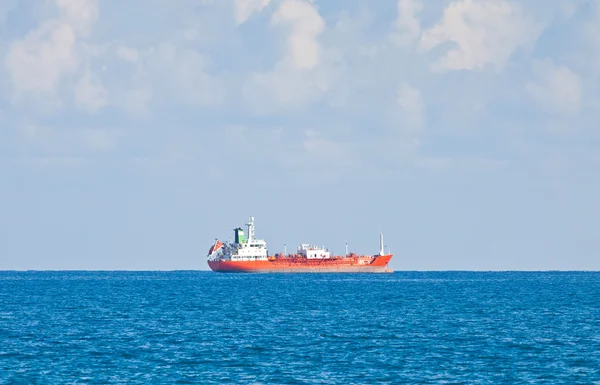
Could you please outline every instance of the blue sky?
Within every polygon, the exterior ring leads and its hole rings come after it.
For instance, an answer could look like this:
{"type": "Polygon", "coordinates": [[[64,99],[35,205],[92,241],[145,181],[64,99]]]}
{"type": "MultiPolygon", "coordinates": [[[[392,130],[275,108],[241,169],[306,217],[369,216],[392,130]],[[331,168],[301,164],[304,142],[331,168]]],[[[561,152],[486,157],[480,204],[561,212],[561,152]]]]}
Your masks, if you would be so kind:
{"type": "Polygon", "coordinates": [[[226,239],[253,214],[258,236],[267,240],[271,253],[303,243],[322,244],[341,254],[346,241],[354,252],[377,253],[379,228],[395,256],[390,266],[398,270],[495,270],[600,269],[600,0],[577,0],[529,0],[343,0],[132,0],[124,3],[106,0],[5,0],[0,7],[0,269],[207,269],[205,255],[215,237],[226,239]]]}

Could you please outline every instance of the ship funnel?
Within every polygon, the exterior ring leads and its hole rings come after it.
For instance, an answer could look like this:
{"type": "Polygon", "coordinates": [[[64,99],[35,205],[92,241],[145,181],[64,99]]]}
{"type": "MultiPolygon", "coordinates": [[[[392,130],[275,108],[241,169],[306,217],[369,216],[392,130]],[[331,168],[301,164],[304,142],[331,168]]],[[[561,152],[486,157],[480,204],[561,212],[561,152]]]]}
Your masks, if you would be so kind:
{"type": "Polygon", "coordinates": [[[243,229],[241,228],[236,228],[235,230],[234,228],[235,242],[237,244],[247,243],[246,242],[246,241],[243,229]]]}
{"type": "Polygon", "coordinates": [[[379,254],[380,256],[385,255],[384,249],[383,234],[381,231],[380,236],[380,249],[379,254]]]}

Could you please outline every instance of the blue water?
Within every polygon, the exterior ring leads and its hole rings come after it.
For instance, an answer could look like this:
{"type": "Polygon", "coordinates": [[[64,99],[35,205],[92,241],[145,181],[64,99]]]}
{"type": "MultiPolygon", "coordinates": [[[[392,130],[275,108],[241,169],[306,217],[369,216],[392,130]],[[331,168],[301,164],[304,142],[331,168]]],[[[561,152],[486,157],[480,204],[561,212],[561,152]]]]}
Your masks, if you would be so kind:
{"type": "Polygon", "coordinates": [[[380,275],[329,274],[325,275],[241,275],[206,272],[0,272],[0,384],[128,383],[271,384],[520,384],[600,384],[600,273],[480,273],[458,272],[422,273],[411,272],[380,275]]]}

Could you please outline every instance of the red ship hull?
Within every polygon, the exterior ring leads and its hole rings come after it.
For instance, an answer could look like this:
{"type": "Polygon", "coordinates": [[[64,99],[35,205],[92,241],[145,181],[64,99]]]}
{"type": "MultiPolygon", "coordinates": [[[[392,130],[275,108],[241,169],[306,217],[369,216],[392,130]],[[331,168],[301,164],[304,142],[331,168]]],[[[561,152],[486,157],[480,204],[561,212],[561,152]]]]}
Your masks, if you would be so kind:
{"type": "Polygon", "coordinates": [[[296,272],[300,273],[305,272],[338,273],[390,273],[394,271],[387,266],[393,255],[385,255],[370,257],[343,257],[323,259],[289,258],[270,258],[270,260],[250,261],[210,260],[208,262],[210,269],[217,272],[258,273],[291,273],[296,272]]]}

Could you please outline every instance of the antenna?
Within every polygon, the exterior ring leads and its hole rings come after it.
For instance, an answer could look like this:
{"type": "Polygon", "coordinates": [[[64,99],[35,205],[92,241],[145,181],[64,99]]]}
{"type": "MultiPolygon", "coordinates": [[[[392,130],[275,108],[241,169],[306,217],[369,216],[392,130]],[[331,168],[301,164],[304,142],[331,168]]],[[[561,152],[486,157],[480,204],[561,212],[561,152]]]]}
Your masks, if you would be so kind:
{"type": "Polygon", "coordinates": [[[250,216],[249,221],[246,225],[248,226],[248,241],[249,243],[254,241],[255,236],[254,227],[254,217],[250,216]]]}

